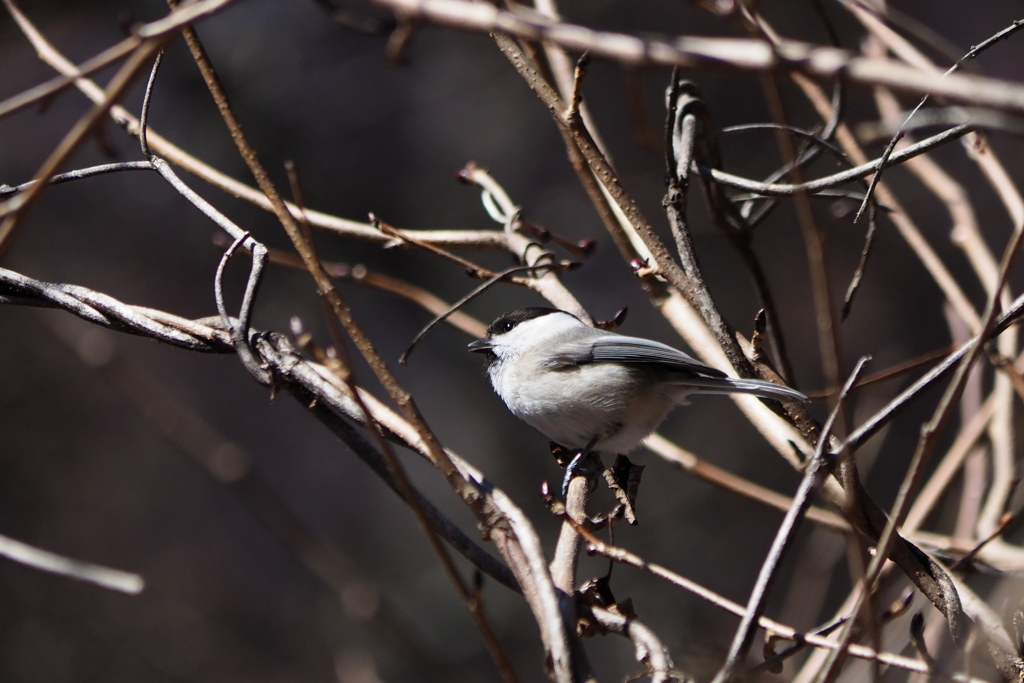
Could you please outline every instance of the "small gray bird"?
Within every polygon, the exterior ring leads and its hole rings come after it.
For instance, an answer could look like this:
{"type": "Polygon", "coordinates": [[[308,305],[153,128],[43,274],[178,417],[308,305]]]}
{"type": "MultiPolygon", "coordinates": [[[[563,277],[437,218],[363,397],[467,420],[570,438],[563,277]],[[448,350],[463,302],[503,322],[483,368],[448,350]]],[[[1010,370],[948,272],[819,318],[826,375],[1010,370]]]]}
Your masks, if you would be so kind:
{"type": "Polygon", "coordinates": [[[808,401],[805,395],[788,387],[753,379],[734,379],[680,351],[662,343],[593,328],[568,312],[549,308],[533,307],[509,311],[489,326],[486,336],[469,344],[468,350],[485,354],[487,373],[494,389],[512,413],[561,446],[580,451],[577,461],[591,450],[622,455],[633,450],[658,427],[672,408],[683,403],[690,394],[748,394],[785,401],[808,401]]]}

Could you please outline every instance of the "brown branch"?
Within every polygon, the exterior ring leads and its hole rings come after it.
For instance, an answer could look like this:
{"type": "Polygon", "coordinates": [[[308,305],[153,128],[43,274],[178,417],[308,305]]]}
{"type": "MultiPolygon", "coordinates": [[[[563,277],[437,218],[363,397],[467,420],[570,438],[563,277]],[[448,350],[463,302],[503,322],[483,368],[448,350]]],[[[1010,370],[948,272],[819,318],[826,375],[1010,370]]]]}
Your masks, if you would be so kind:
{"type": "MultiPolygon", "coordinates": [[[[182,30],[185,40],[238,150],[260,188],[270,201],[275,213],[317,285],[317,289],[364,357],[379,380],[423,438],[435,463],[453,488],[478,514],[482,514],[478,495],[459,474],[430,430],[409,395],[399,384],[352,315],[350,310],[340,296],[299,226],[259,161],[255,150],[248,141],[200,41],[191,26],[182,30]]],[[[477,600],[462,579],[451,558],[432,529],[424,511],[417,503],[415,492],[407,475],[394,454],[385,448],[389,469],[405,499],[410,502],[420,527],[466,606],[504,678],[511,683],[517,679],[511,664],[499,643],[477,600]]],[[[562,668],[568,664],[568,653],[566,653],[562,668]]],[[[168,0],[173,8],[176,0],[168,0]]]]}
{"type": "Polygon", "coordinates": [[[93,129],[145,68],[166,41],[167,37],[160,37],[140,44],[117,73],[106,90],[102,101],[97,104],[72,127],[33,176],[36,182],[21,193],[0,203],[0,215],[4,218],[0,224],[0,256],[9,248],[16,229],[34,202],[49,185],[48,181],[82,144],[93,129]]]}
{"type": "MultiPolygon", "coordinates": [[[[656,563],[650,562],[627,550],[607,543],[599,539],[580,525],[576,530],[585,537],[590,550],[594,553],[623,564],[631,566],[668,582],[699,597],[736,616],[743,616],[744,607],[656,563]]],[[[802,632],[774,620],[762,616],[757,620],[760,627],[786,639],[805,642],[810,645],[828,650],[835,650],[838,646],[832,639],[815,634],[802,632]]],[[[872,661],[876,661],[910,671],[927,672],[927,666],[922,662],[895,654],[880,652],[864,646],[853,644],[848,651],[852,656],[872,661]]]]}
{"type": "Polygon", "coordinates": [[[1014,112],[1024,112],[1024,86],[998,79],[954,74],[944,79],[895,60],[865,58],[844,50],[787,40],[775,49],[764,41],[753,39],[691,37],[643,38],[627,34],[594,30],[580,25],[559,22],[522,10],[514,12],[497,8],[491,5],[460,0],[373,0],[375,4],[388,8],[407,18],[413,18],[465,30],[484,33],[500,32],[528,40],[550,42],[577,53],[587,52],[629,65],[679,66],[687,69],[744,72],[794,72],[829,81],[837,79],[859,86],[884,86],[898,91],[938,96],[953,102],[962,102],[1014,112]]]}

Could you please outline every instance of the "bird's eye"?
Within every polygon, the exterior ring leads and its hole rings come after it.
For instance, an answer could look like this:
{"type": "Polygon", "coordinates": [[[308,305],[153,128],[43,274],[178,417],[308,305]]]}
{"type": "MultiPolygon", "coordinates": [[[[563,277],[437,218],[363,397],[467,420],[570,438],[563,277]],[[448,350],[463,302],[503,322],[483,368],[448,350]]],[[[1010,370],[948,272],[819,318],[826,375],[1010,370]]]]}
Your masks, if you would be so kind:
{"type": "Polygon", "coordinates": [[[512,330],[517,324],[513,321],[505,321],[501,326],[502,332],[508,332],[512,330]]]}

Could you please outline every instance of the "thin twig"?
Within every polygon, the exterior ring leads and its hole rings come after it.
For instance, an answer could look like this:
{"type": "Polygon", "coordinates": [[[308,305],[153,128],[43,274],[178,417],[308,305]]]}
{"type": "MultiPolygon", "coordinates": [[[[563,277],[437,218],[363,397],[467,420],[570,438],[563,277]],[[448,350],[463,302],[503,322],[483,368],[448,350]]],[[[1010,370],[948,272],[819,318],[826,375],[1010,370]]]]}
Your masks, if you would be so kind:
{"type": "MultiPolygon", "coordinates": [[[[854,218],[854,222],[859,221],[867,206],[877,184],[881,180],[882,171],[886,166],[897,144],[903,136],[907,125],[928,101],[930,95],[926,94],[908,114],[903,122],[893,135],[885,151],[880,159],[879,169],[871,179],[867,194],[854,218]]],[[[1013,24],[973,47],[954,64],[942,74],[941,78],[945,78],[956,71],[968,60],[973,59],[999,41],[1008,37],[1024,27],[1024,23],[1019,22],[1013,24]]]]}
{"type": "MultiPolygon", "coordinates": [[[[716,182],[732,188],[765,196],[788,196],[800,193],[813,193],[821,189],[830,188],[865,177],[882,167],[886,168],[897,165],[908,159],[930,151],[937,147],[957,139],[971,132],[969,125],[961,124],[918,142],[894,153],[883,163],[882,159],[876,159],[828,176],[800,183],[763,183],[747,179],[716,169],[698,166],[698,170],[716,182]]],[[[883,201],[886,205],[891,202],[883,201]]]]}
{"type": "Polygon", "coordinates": [[[793,541],[798,526],[811,503],[811,497],[831,471],[834,464],[832,454],[826,452],[826,444],[848,393],[855,383],[859,374],[868,360],[866,356],[860,360],[843,387],[823,428],[815,454],[808,463],[792,504],[781,524],[760,572],[723,666],[714,679],[715,683],[726,683],[736,678],[744,668],[743,662],[751,645],[771,587],[782,559],[793,541]]]}
{"type": "Polygon", "coordinates": [[[0,534],[0,556],[35,569],[86,582],[108,589],[132,595],[140,593],[144,587],[144,579],[139,575],[78,560],[37,548],[0,534]]]}
{"type": "Polygon", "coordinates": [[[533,273],[547,269],[562,269],[565,265],[558,263],[543,263],[536,265],[516,266],[490,276],[487,281],[478,286],[451,305],[444,311],[439,314],[415,336],[399,359],[399,364],[406,365],[409,357],[416,346],[439,324],[457,312],[466,304],[482,294],[501,281],[510,280],[512,276],[521,273],[533,273]]]}
{"type": "MultiPolygon", "coordinates": [[[[682,269],[686,277],[687,289],[679,289],[686,295],[689,302],[700,312],[734,367],[741,376],[753,376],[753,368],[736,343],[734,332],[718,311],[705,282],[692,244],[687,213],[689,174],[696,158],[696,140],[699,123],[697,112],[704,108],[693,85],[681,81],[679,75],[674,72],[667,96],[666,142],[665,147],[668,186],[664,204],[670,223],[682,269]]],[[[769,297],[767,305],[774,318],[774,310],[769,297]]]]}
{"type": "MultiPolygon", "coordinates": [[[[656,433],[648,437],[644,442],[645,447],[686,473],[731,493],[782,512],[788,511],[793,506],[793,499],[714,465],[685,450],[656,433]]],[[[807,511],[805,516],[807,520],[837,532],[847,532],[851,530],[849,524],[839,515],[826,509],[812,506],[807,511]]]]}
{"type": "MultiPolygon", "coordinates": [[[[127,171],[155,170],[150,161],[128,161],[103,164],[52,175],[48,180],[48,184],[55,185],[102,175],[127,171]]],[[[37,184],[39,180],[33,180],[14,186],[4,184],[0,184],[0,199],[22,192],[37,184]]]]}
{"type": "MultiPolygon", "coordinates": [[[[124,93],[153,56],[159,51],[167,38],[162,37],[141,44],[115,75],[104,94],[103,100],[90,109],[68,132],[33,176],[37,182],[21,193],[0,202],[0,216],[4,217],[0,223],[0,256],[9,248],[17,227],[32,205],[48,185],[48,181],[84,141],[92,130],[107,113],[110,108],[124,93]]],[[[9,0],[5,0],[9,9],[14,12],[9,0]]]]}
{"type": "Polygon", "coordinates": [[[586,310],[560,279],[561,271],[571,268],[571,263],[562,262],[558,268],[552,268],[551,263],[558,263],[553,254],[542,247],[518,230],[520,210],[512,201],[499,183],[485,170],[473,163],[469,163],[459,174],[464,180],[481,188],[481,200],[492,219],[503,226],[507,249],[524,265],[537,269],[533,277],[513,280],[518,284],[525,285],[548,300],[557,308],[568,311],[588,322],[590,317],[586,310]]]}
{"type": "MultiPolygon", "coordinates": [[[[74,85],[75,77],[68,75],[59,75],[46,82],[21,92],[0,102],[0,119],[38,102],[44,101],[62,91],[74,85]]],[[[140,39],[133,35],[76,66],[76,71],[84,77],[98,71],[123,58],[134,51],[140,43],[140,39]]]]}
{"type": "MultiPolygon", "coordinates": [[[[970,301],[928,241],[895,196],[883,183],[875,189],[880,203],[892,208],[889,219],[923,265],[961,318],[975,331],[980,327],[978,315],[970,301]]],[[[794,80],[822,116],[827,117],[833,114],[832,105],[821,89],[815,84],[794,73],[794,80]]],[[[867,157],[846,125],[840,125],[836,132],[836,139],[853,161],[862,164],[867,164],[867,157]]]]}

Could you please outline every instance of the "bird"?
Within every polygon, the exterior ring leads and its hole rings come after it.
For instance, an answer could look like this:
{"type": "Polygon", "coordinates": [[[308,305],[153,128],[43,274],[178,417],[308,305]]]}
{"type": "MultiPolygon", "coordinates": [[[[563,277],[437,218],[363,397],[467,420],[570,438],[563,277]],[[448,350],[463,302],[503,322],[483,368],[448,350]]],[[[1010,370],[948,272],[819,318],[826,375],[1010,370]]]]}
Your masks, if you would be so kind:
{"type": "MultiPolygon", "coordinates": [[[[791,402],[807,402],[806,395],[788,387],[761,380],[733,378],[679,350],[659,342],[594,328],[567,311],[552,308],[531,307],[513,310],[499,317],[487,329],[485,336],[468,344],[468,351],[484,354],[486,373],[496,393],[514,415],[562,447],[578,452],[573,461],[576,465],[590,452],[628,454],[660,425],[672,409],[694,394],[745,394],[791,402]]],[[[565,483],[574,472],[571,465],[565,483]]]]}

